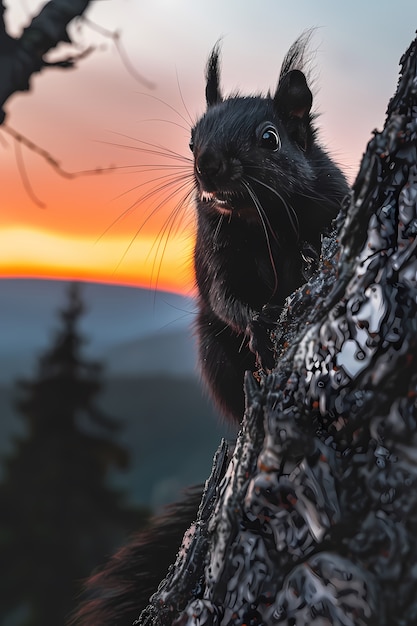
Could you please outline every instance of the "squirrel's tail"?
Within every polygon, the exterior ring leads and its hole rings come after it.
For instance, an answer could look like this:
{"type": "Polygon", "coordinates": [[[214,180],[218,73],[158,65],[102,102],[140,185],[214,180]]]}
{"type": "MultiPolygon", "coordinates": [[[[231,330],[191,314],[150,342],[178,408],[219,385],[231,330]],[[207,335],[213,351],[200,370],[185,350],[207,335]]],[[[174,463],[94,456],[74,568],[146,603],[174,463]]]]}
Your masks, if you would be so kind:
{"type": "Polygon", "coordinates": [[[139,616],[142,610],[148,605],[149,597],[156,591],[159,584],[165,576],[170,565],[174,562],[184,534],[196,518],[203,490],[202,485],[188,490],[185,500],[168,506],[162,515],[154,518],[149,528],[133,536],[131,541],[112,556],[109,561],[86,581],[79,606],[69,620],[69,626],[124,626],[132,624],[139,616]]]}

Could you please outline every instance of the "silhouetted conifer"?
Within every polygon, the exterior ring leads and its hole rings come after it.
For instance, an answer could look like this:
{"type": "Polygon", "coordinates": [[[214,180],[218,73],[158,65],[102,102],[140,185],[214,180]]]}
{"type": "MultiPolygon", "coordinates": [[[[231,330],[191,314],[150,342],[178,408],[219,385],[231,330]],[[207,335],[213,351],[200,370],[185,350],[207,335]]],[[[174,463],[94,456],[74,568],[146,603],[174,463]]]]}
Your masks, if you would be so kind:
{"type": "Polygon", "coordinates": [[[122,494],[108,484],[108,471],[115,467],[123,469],[128,465],[128,453],[116,440],[115,435],[121,423],[105,416],[96,402],[102,386],[100,364],[83,358],[82,349],[84,341],[79,331],[79,322],[84,310],[78,285],[71,284],[68,293],[68,302],[59,315],[60,325],[50,346],[40,357],[36,373],[31,380],[18,381],[18,409],[26,425],[26,435],[16,440],[14,451],[5,462],[3,483],[0,487],[1,506],[0,517],[0,548],[3,562],[0,590],[0,621],[7,620],[7,616],[14,612],[16,616],[8,622],[21,626],[57,626],[62,624],[73,605],[80,581],[97,565],[103,561],[126,534],[144,523],[147,514],[127,506],[122,494]]]}

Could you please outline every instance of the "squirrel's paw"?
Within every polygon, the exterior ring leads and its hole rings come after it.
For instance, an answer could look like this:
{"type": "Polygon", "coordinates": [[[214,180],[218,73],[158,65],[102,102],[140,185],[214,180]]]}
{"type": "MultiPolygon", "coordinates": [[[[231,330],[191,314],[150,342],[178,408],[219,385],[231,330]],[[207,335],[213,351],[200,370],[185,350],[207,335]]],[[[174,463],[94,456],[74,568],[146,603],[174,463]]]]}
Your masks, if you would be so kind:
{"type": "MultiPolygon", "coordinates": [[[[262,313],[256,314],[248,325],[247,331],[249,338],[249,348],[256,356],[258,366],[267,372],[271,371],[274,367],[276,363],[276,356],[271,337],[271,330],[277,325],[276,316],[272,315],[272,311],[264,307],[262,313]]],[[[275,306],[272,310],[276,310],[275,306]]]]}

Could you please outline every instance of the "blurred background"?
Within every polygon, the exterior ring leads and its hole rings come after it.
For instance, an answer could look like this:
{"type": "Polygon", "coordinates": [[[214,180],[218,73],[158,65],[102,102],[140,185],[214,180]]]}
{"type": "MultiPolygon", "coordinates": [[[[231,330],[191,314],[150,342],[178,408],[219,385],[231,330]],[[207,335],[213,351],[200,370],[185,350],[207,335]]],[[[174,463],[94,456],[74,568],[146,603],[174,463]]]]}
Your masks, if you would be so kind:
{"type": "MultiPolygon", "coordinates": [[[[71,45],[61,45],[48,56],[53,61],[75,53],[83,55],[73,70],[46,69],[32,78],[30,92],[14,94],[6,104],[6,126],[0,127],[0,555],[6,575],[0,587],[0,622],[6,626],[56,626],[64,623],[82,579],[166,504],[178,498],[183,488],[206,480],[220,436],[232,436],[204,395],[198,377],[192,325],[195,313],[191,262],[194,227],[192,207],[186,198],[191,164],[188,145],[191,126],[204,110],[204,66],[211,47],[221,37],[223,92],[259,93],[275,88],[283,55],[303,29],[317,27],[311,43],[315,101],[321,139],[352,182],[372,130],[382,126],[388,100],[396,88],[399,59],[413,38],[417,25],[416,0],[341,3],[301,0],[295,5],[273,0],[252,2],[209,0],[110,0],[91,3],[83,19],[70,24],[71,45]]],[[[38,0],[4,0],[8,34],[17,37],[46,2],[38,0]]]]}

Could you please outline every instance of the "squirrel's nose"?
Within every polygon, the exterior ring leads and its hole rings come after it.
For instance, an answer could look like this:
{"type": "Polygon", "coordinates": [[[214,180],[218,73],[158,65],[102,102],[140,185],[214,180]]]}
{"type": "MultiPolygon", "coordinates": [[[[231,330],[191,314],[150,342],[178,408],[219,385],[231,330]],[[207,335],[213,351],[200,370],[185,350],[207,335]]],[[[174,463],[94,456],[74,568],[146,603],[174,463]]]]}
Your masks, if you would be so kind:
{"type": "Polygon", "coordinates": [[[214,178],[223,172],[224,168],[223,159],[222,161],[221,155],[217,154],[212,150],[205,149],[201,152],[196,159],[196,170],[199,175],[212,179],[214,178]]]}

